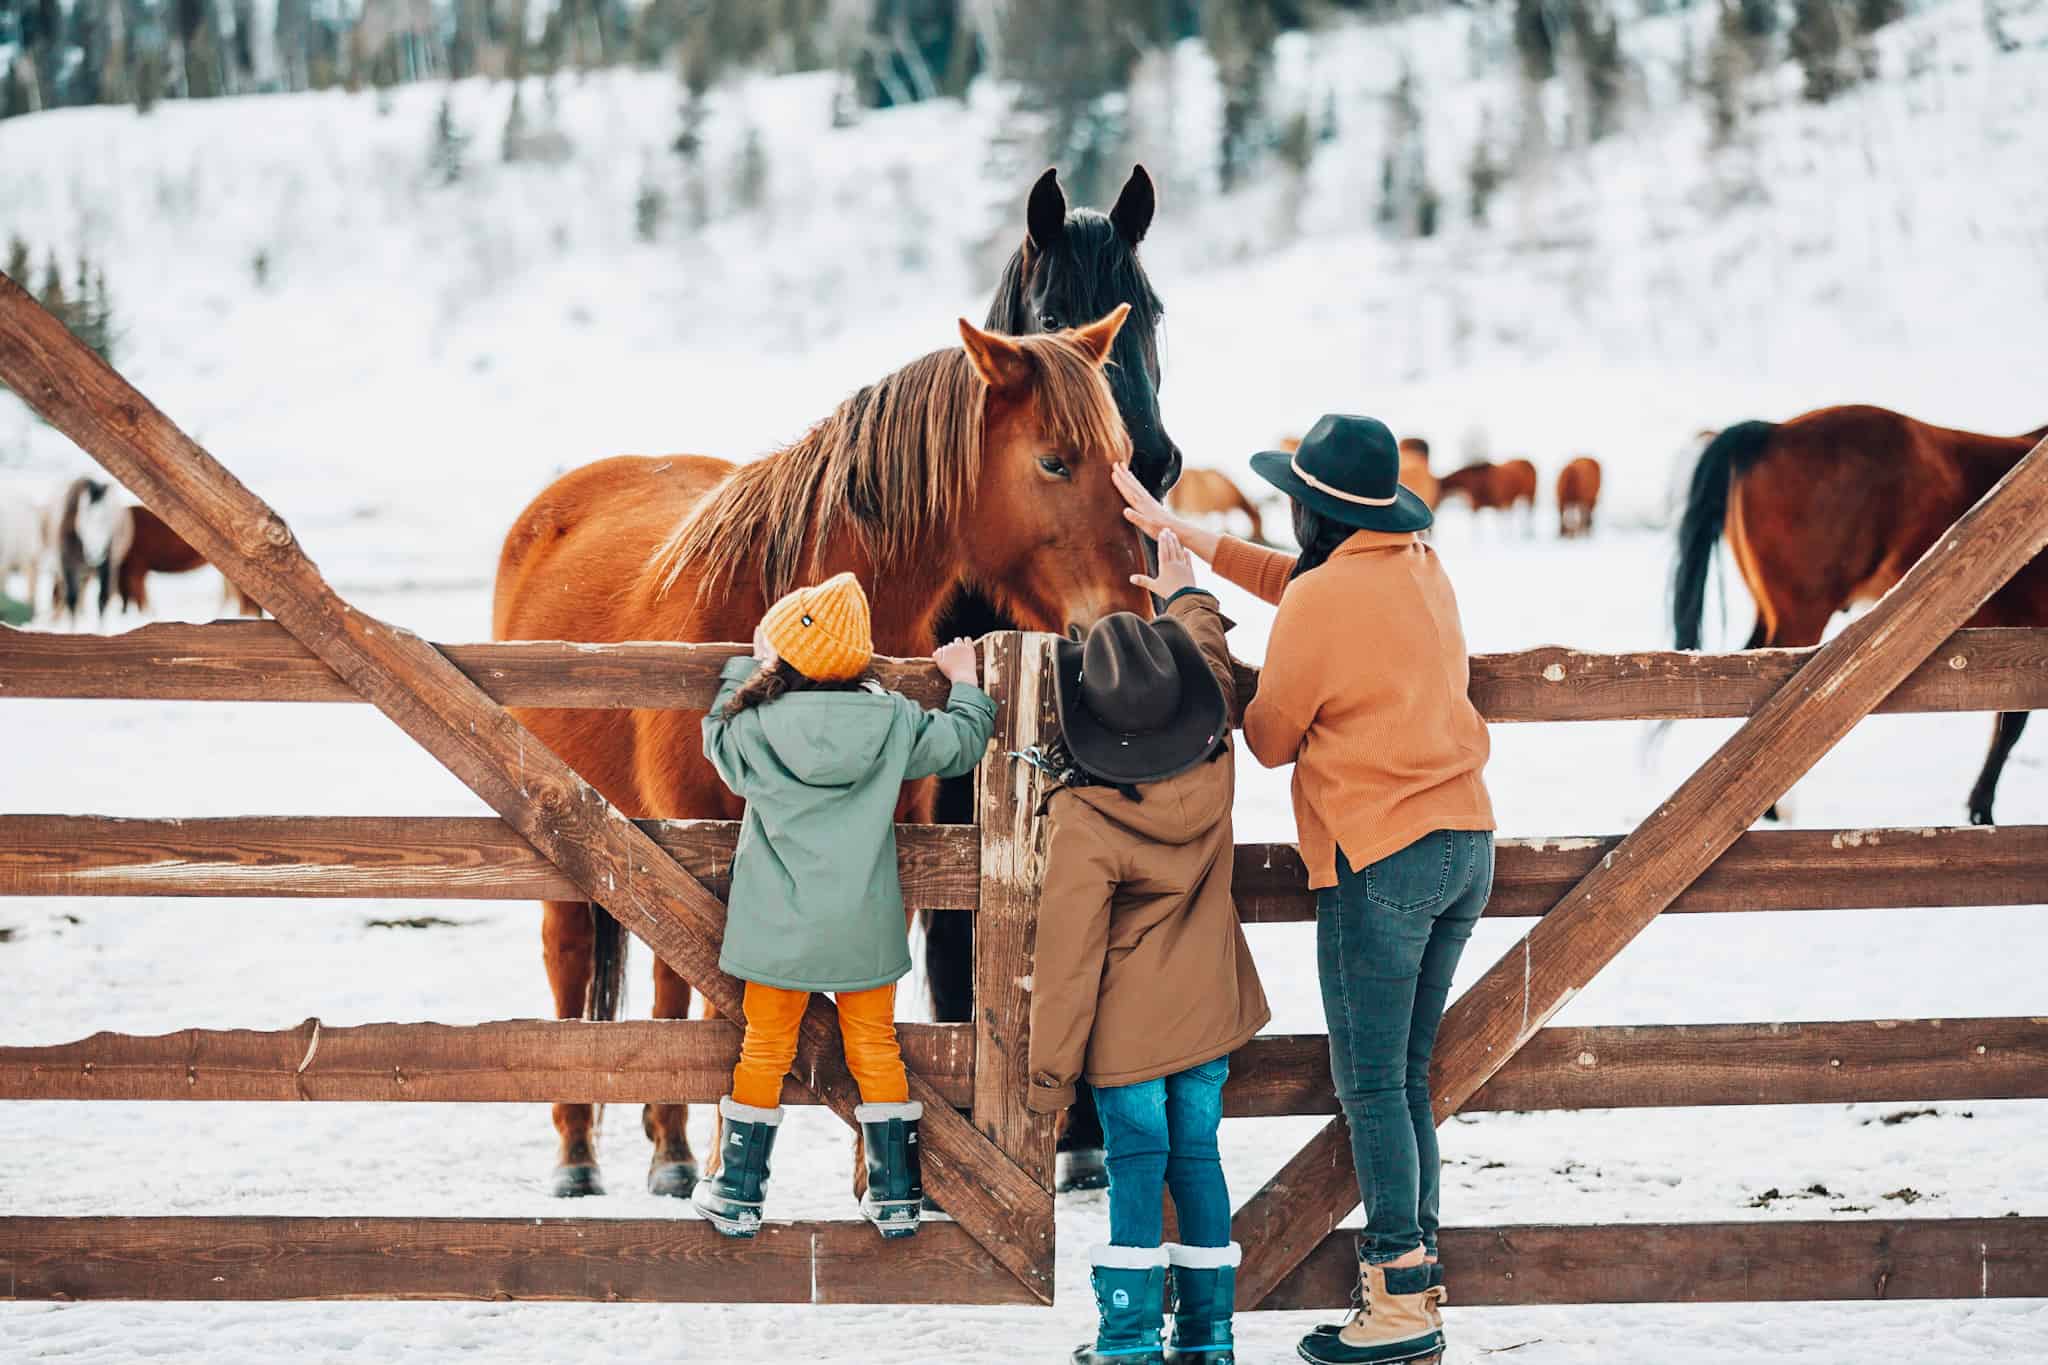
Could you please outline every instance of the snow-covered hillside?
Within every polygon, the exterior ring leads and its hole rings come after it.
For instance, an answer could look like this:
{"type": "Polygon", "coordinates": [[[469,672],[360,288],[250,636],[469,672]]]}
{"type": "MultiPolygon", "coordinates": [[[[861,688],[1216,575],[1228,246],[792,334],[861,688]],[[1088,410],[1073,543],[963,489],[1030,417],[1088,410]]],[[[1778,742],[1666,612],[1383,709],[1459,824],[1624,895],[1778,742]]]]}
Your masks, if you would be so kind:
{"type": "MultiPolygon", "coordinates": [[[[853,387],[954,338],[954,316],[980,317],[1033,175],[996,137],[1014,118],[1002,88],[831,128],[829,80],[792,77],[718,91],[705,154],[710,226],[685,234],[672,76],[615,73],[557,82],[560,164],[498,160],[509,88],[468,81],[447,91],[467,162],[453,186],[427,172],[440,89],[299,96],[68,111],[0,122],[0,236],[90,253],[110,277],[124,373],[290,519],[313,556],[363,608],[442,640],[482,638],[498,537],[553,471],[618,450],[758,453],[792,437],[853,387]],[[768,169],[759,208],[734,206],[751,134],[768,169]],[[666,222],[642,241],[635,204],[649,184],[667,196],[666,222]]],[[[1665,492],[1697,429],[1844,401],[1876,401],[1945,423],[2011,432],[2048,422],[2041,317],[2048,286],[2048,7],[2009,21],[2033,46],[1995,51],[1975,0],[1948,0],[1881,34],[1884,78],[1821,108],[1797,103],[1794,71],[1756,81],[1758,108],[1734,146],[1711,153],[1701,107],[1680,101],[1671,62],[1706,45],[1708,6],[1629,27],[1649,99],[1617,137],[1508,182],[1483,229],[1466,216],[1460,171],[1484,117],[1510,118],[1517,96],[1465,11],[1283,41],[1279,85],[1335,99],[1338,132],[1297,187],[1278,174],[1226,198],[1209,182],[1216,113],[1206,56],[1192,43],[1157,61],[1133,100],[1138,147],[1164,188],[1145,258],[1168,307],[1164,415],[1192,462],[1241,471],[1248,453],[1331,409],[1367,410],[1434,439],[1444,466],[1479,432],[1496,456],[1600,456],[1614,513],[1590,543],[1532,542],[1449,511],[1438,537],[1480,651],[1555,641],[1608,650],[1661,644],[1665,492]],[[1387,92],[1406,66],[1429,113],[1431,176],[1448,198],[1438,237],[1395,241],[1374,229],[1387,92]]],[[[463,903],[435,930],[371,928],[377,903],[0,901],[0,1041],[66,1041],[98,1030],[535,1016],[548,1010],[532,905],[463,903]]],[[[2047,1104],[1956,1104],[1895,1124],[1896,1105],[1489,1116],[1446,1126],[1447,1214],[1454,1223],[1818,1217],[1837,1207],[1916,1217],[2048,1213],[2047,1104]],[[1752,1200],[1821,1184],[1831,1199],[1752,1200]]],[[[1105,1217],[1099,1196],[1062,1202],[1059,1309],[911,1311],[493,1305],[33,1305],[0,1307],[0,1358],[369,1361],[874,1359],[956,1365],[1060,1358],[1085,1329],[1083,1252],[1105,1217]]],[[[524,1106],[7,1105],[0,1126],[0,1213],[546,1214],[547,1116],[524,1106]]],[[[366,708],[7,702],[0,809],[140,815],[474,813],[476,800],[366,708]]],[[[2033,908],[1689,917],[1656,925],[1560,1017],[1571,1024],[2041,1013],[2048,920],[2033,908]]],[[[1542,1364],[2048,1359],[2048,1306],[1989,1304],[1450,1311],[1464,1349],[1542,1364]]],[[[1640,820],[1731,728],[1699,721],[1652,750],[1638,725],[1498,726],[1489,778],[1508,834],[1605,833],[1640,820]]],[[[1883,717],[1861,726],[1800,788],[1790,810],[1804,825],[1955,824],[1985,745],[1985,717],[1883,717]]],[[[803,1111],[779,1151],[773,1213],[843,1217],[844,1142],[829,1119],[803,1111]]],[[[1321,1031],[1311,933],[1299,924],[1253,931],[1280,1032],[1321,1031]]],[[[48,487],[86,462],[0,393],[0,484],[48,487]]],[[[579,1215],[687,1216],[634,1188],[645,1151],[634,1112],[613,1109],[603,1146],[614,1192],[579,1215]]],[[[1316,1122],[1260,1119],[1225,1126],[1225,1159],[1239,1198],[1270,1174],[1316,1122]]],[[[2004,818],[2048,822],[2048,739],[2028,734],[2004,779],[2004,818]]],[[[1245,766],[1238,837],[1291,838],[1285,776],[1245,766]]],[[[1247,1360],[1281,1360],[1314,1314],[1249,1318],[1247,1360]]],[[[1258,658],[1271,612],[1230,592],[1238,653],[1258,658]]],[[[157,591],[171,614],[210,615],[213,585],[169,580],[157,591]]],[[[1464,964],[1471,981],[1527,926],[1488,922],[1464,964]]],[[[1726,638],[1747,633],[1735,586],[1726,638]]]]}

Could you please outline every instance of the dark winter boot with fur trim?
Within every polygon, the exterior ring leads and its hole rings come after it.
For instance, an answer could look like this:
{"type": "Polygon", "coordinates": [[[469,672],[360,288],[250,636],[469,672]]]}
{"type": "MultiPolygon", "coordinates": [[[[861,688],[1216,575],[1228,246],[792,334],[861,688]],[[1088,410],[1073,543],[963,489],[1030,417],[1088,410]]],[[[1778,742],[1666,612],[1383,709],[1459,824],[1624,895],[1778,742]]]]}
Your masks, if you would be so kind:
{"type": "Polygon", "coordinates": [[[918,1232],[923,1203],[919,1134],[922,1111],[921,1101],[896,1103],[859,1104],[854,1111],[862,1132],[867,1181],[861,1204],[862,1213],[888,1240],[913,1236],[918,1232]]]}
{"type": "Polygon", "coordinates": [[[720,1168],[715,1175],[696,1184],[691,1195],[692,1204],[725,1236],[751,1238],[759,1231],[771,1152],[784,1114],[781,1108],[763,1109],[736,1102],[728,1095],[719,1101],[724,1130],[720,1168]]]}
{"type": "Polygon", "coordinates": [[[1167,1258],[1166,1248],[1095,1247],[1091,1249],[1091,1281],[1100,1314],[1096,1342],[1076,1348],[1071,1357],[1072,1365],[1164,1365],[1161,1343],[1167,1258]]]}
{"type": "Polygon", "coordinates": [[[1195,1247],[1170,1243],[1167,1248],[1170,1264],[1174,1320],[1171,1337],[1163,1356],[1169,1365],[1235,1365],[1233,1326],[1235,1270],[1241,1259],[1241,1246],[1233,1242],[1222,1247],[1195,1247]]]}

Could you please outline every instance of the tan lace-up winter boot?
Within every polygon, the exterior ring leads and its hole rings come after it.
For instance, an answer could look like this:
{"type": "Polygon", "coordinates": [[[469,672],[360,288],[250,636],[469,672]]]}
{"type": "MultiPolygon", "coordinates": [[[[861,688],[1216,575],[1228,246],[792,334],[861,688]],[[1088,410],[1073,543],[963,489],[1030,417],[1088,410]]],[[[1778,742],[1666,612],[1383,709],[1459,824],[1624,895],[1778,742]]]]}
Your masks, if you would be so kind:
{"type": "Polygon", "coordinates": [[[1445,1343],[1434,1312],[1437,1300],[1433,1291],[1426,1286],[1413,1292],[1397,1294],[1388,1291],[1386,1267],[1361,1263],[1362,1304],[1336,1333],[1312,1332],[1297,1346],[1300,1356],[1316,1365],[1392,1365],[1396,1362],[1418,1362],[1439,1357],[1445,1343]]]}

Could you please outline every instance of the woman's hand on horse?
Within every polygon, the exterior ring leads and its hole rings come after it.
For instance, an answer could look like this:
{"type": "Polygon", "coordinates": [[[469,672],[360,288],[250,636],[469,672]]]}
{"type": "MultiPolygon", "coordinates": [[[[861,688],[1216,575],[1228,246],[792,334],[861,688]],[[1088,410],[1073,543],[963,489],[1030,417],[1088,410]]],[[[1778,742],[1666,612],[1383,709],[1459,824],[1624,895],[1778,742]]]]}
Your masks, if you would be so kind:
{"type": "Polygon", "coordinates": [[[1155,575],[1132,575],[1131,582],[1163,599],[1171,597],[1181,590],[1198,586],[1193,557],[1175,530],[1169,527],[1162,530],[1158,538],[1159,569],[1155,575]]]}
{"type": "Polygon", "coordinates": [[[934,662],[950,683],[973,685],[977,679],[977,658],[975,643],[965,638],[957,638],[935,650],[932,656],[934,662]]]}
{"type": "Polygon", "coordinates": [[[1175,516],[1143,486],[1127,465],[1117,465],[1112,472],[1112,482],[1127,504],[1124,517],[1156,542],[1170,529],[1185,547],[1205,561],[1213,561],[1219,538],[1218,533],[1204,530],[1175,516]]]}

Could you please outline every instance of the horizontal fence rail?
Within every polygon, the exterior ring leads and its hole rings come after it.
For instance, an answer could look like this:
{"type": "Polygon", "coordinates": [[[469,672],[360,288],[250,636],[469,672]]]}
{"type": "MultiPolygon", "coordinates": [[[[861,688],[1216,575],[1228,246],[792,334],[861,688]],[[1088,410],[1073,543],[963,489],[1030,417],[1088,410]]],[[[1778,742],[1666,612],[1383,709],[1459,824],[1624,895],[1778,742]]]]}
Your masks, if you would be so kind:
{"type": "Polygon", "coordinates": [[[928,1219],[917,1238],[882,1241],[864,1220],[766,1223],[752,1240],[726,1239],[701,1219],[270,1217],[0,1217],[0,1300],[288,1300],[355,1299],[628,1302],[764,1302],[794,1304],[1035,1304],[1041,1302],[953,1222],[928,1219]]]}
{"type": "MultiPolygon", "coordinates": [[[[726,1093],[739,1048],[739,1029],[724,1021],[505,1021],[467,1026],[422,1023],[327,1026],[312,1019],[290,1031],[191,1029],[153,1037],[105,1032],[73,1043],[0,1047],[0,1100],[710,1103],[726,1093]]],[[[1478,1092],[1463,1112],[2048,1098],[2048,1018],[1987,1018],[1546,1028],[1478,1092]]],[[[1224,1114],[1237,1118],[1337,1113],[1324,1035],[1271,1035],[1253,1039],[1235,1054],[1224,1096],[1224,1114]]],[[[971,1024],[900,1023],[904,1059],[956,1107],[971,1103],[975,1044],[971,1024]]],[[[793,1084],[788,1103],[813,1102],[793,1084]]]]}
{"type": "MultiPolygon", "coordinates": [[[[2048,1296],[2048,1218],[1980,1218],[1530,1226],[1442,1229],[1440,1248],[1459,1305],[1753,1302],[2011,1298],[2048,1296]]],[[[1352,1232],[1334,1231],[1258,1305],[1263,1309],[1331,1308],[1345,1306],[1359,1279],[1352,1232]]],[[[1631,1358],[1656,1359],[1658,1352],[1647,1349],[1631,1358]]]]}
{"type": "MultiPolygon", "coordinates": [[[[0,629],[0,696],[221,701],[360,702],[362,698],[281,627],[270,621],[203,624],[162,623],[107,637],[0,629]]],[[[1805,663],[1812,650],[1766,650],[1720,655],[1660,651],[1608,654],[1544,647],[1515,653],[1472,656],[1470,694],[1483,715],[1493,723],[1749,716],[1805,663]]],[[[437,646],[445,656],[500,704],[525,707],[702,709],[715,693],[719,667],[746,648],[733,644],[498,642],[437,646]]],[[[1876,709],[1884,713],[2048,709],[2048,629],[1960,630],[1876,709]]],[[[929,662],[883,659],[876,664],[881,681],[930,705],[943,701],[946,685],[929,662]]],[[[1239,695],[1250,695],[1256,672],[1240,664],[1239,695]]]]}
{"type": "MultiPolygon", "coordinates": [[[[0,815],[0,896],[315,897],[482,900],[577,899],[581,893],[500,820],[486,817],[246,817],[180,820],[58,815],[0,815]]],[[[1764,831],[1747,833],[1670,908],[1677,913],[2027,905],[2048,899],[2048,826],[1764,831]]],[[[1525,917],[1546,913],[1621,837],[1501,839],[1488,916],[1525,917]]],[[[972,826],[902,825],[896,831],[905,903],[912,909],[976,909],[980,834],[972,826]]],[[[1237,848],[1233,890],[1247,923],[1312,921],[1315,901],[1293,844],[1251,844],[1237,848]]],[[[643,828],[719,895],[727,888],[738,825],[719,821],[644,821],[643,828]]]]}
{"type": "MultiPolygon", "coordinates": [[[[205,1217],[0,1218],[0,1300],[175,1300],[464,1299],[492,1301],[878,1303],[1031,1303],[1028,1293],[948,1221],[928,1221],[918,1238],[882,1243],[863,1222],[767,1223],[751,1243],[720,1238],[706,1222],[680,1219],[548,1219],[205,1217]]],[[[1720,1222],[1716,1223],[1445,1227],[1440,1243],[1460,1305],[1863,1300],[2048,1296],[2048,1218],[1720,1222]]],[[[1277,1286],[1261,1309],[1326,1309],[1346,1306],[1358,1278],[1352,1232],[1338,1229],[1277,1286]]]]}
{"type": "MultiPolygon", "coordinates": [[[[0,896],[312,897],[317,898],[577,900],[584,894],[503,822],[492,817],[238,817],[207,819],[131,819],[92,816],[0,815],[0,896]]],[[[898,869],[907,906],[912,909],[972,909],[979,903],[979,836],[972,826],[898,825],[898,869]]],[[[638,822],[689,872],[720,897],[728,891],[739,822],[700,820],[638,822]]]]}

